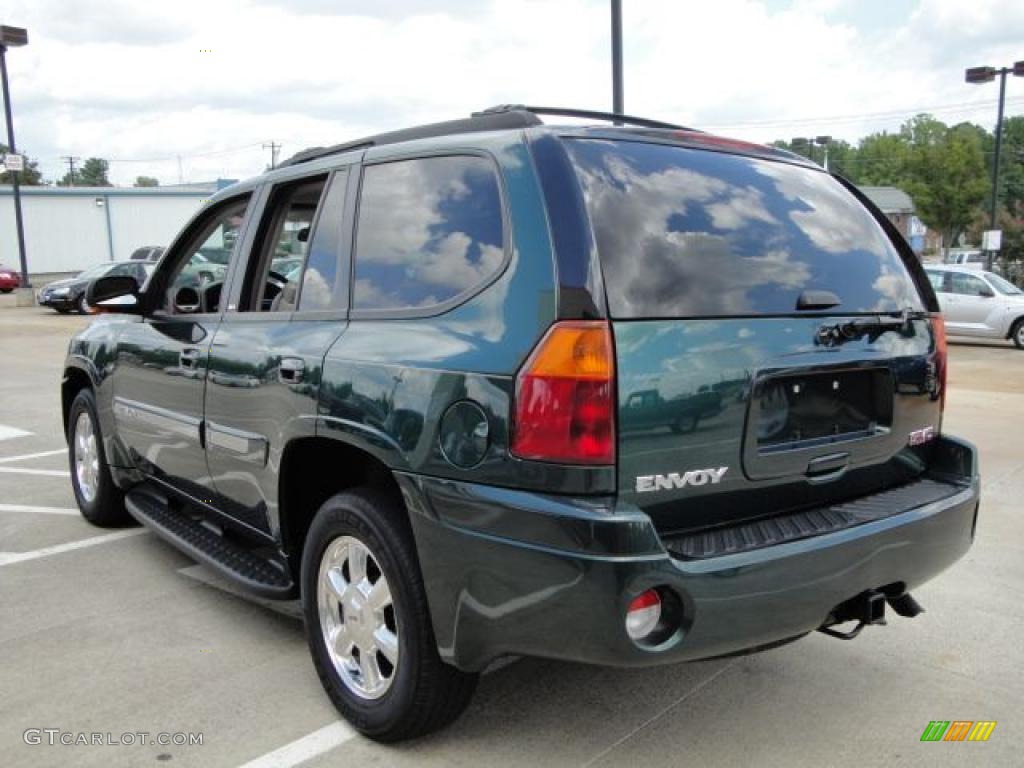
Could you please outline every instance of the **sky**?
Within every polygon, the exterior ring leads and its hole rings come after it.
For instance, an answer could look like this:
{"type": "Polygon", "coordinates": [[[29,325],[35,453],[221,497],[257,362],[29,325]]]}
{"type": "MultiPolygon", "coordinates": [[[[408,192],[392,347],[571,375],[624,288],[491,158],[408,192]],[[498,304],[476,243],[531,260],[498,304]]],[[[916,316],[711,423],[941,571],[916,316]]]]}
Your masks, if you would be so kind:
{"type": "MultiPolygon", "coordinates": [[[[520,103],[611,109],[609,0],[175,0],[169,4],[130,0],[7,0],[0,23],[29,28],[30,45],[7,52],[18,147],[37,159],[47,179],[57,179],[67,168],[61,156],[106,157],[114,183],[131,184],[138,175],[156,176],[162,184],[249,176],[262,172],[270,160],[269,142],[280,144],[282,159],[308,146],[332,144],[384,130],[457,117],[495,104],[520,103]]],[[[893,130],[914,114],[925,110],[950,123],[968,120],[993,128],[998,86],[965,84],[962,70],[972,65],[1009,65],[1024,58],[1024,1],[1006,0],[624,0],[625,111],[755,141],[821,134],[851,140],[877,130],[893,130]]],[[[1024,78],[1008,79],[1007,115],[1024,114],[1024,78]]]]}

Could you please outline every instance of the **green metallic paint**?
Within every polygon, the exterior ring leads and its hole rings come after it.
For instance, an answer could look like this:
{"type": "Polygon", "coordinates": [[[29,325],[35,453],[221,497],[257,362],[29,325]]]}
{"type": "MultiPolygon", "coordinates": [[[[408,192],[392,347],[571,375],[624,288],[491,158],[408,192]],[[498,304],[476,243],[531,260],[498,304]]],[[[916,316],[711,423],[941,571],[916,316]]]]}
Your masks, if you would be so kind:
{"type": "Polygon", "coordinates": [[[872,340],[866,336],[831,348],[814,343],[817,330],[824,324],[840,323],[844,318],[806,317],[692,320],[615,321],[619,412],[619,497],[636,504],[653,516],[661,530],[682,530],[816,504],[820,499],[862,495],[884,484],[908,480],[923,470],[922,451],[905,448],[911,431],[940,424],[939,403],[926,386],[926,360],[935,350],[929,322],[917,321],[908,335],[891,330],[872,340]],[[853,369],[867,366],[891,373],[896,407],[891,431],[876,438],[783,452],[771,457],[772,472],[761,470],[770,459],[756,454],[756,383],[768,374],[853,369]],[[720,483],[637,493],[637,477],[728,467],[720,483]],[[850,467],[831,484],[812,483],[806,474],[810,461],[839,451],[851,453],[850,467]]]}

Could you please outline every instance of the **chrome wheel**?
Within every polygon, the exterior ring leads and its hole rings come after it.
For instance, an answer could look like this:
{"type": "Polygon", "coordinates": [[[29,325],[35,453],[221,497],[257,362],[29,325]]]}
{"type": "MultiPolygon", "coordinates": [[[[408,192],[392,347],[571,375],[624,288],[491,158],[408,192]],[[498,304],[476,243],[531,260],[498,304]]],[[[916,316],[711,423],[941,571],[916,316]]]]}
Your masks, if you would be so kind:
{"type": "Polygon", "coordinates": [[[397,621],[389,585],[375,557],[362,542],[352,536],[343,536],[330,541],[321,559],[317,587],[318,611],[324,644],[336,671],[347,688],[362,699],[378,699],[388,691],[394,679],[399,661],[399,642],[397,621]]]}
{"type": "Polygon", "coordinates": [[[1015,335],[1015,341],[1018,347],[1024,349],[1024,321],[1018,324],[1015,335]]]}
{"type": "Polygon", "coordinates": [[[73,439],[73,445],[76,477],[79,490],[85,502],[91,504],[98,494],[99,474],[99,453],[96,433],[90,415],[86,410],[79,414],[75,423],[73,439]]]}

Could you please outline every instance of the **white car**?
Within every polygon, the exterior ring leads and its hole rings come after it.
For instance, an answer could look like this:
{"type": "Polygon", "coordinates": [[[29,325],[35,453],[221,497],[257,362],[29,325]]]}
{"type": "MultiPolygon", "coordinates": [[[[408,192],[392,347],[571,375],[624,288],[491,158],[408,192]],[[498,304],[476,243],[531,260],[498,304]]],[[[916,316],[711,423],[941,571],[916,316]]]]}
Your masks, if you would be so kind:
{"type": "Polygon", "coordinates": [[[938,265],[927,265],[925,269],[939,300],[948,334],[955,335],[1007,339],[1012,339],[1018,348],[1024,349],[1024,291],[998,275],[964,266],[938,265]]]}

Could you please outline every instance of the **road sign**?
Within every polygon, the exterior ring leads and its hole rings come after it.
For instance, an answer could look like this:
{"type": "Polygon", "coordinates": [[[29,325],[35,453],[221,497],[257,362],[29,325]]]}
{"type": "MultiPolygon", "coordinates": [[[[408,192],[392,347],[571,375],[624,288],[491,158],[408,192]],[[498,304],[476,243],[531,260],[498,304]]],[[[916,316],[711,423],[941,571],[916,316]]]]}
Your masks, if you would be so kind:
{"type": "Polygon", "coordinates": [[[3,165],[5,170],[11,172],[15,171],[20,172],[24,171],[24,156],[16,154],[6,154],[3,159],[3,165]]]}
{"type": "Polygon", "coordinates": [[[1001,230],[987,230],[983,232],[982,245],[982,249],[988,251],[999,251],[1001,248],[1001,238],[1002,234],[1001,230]]]}

